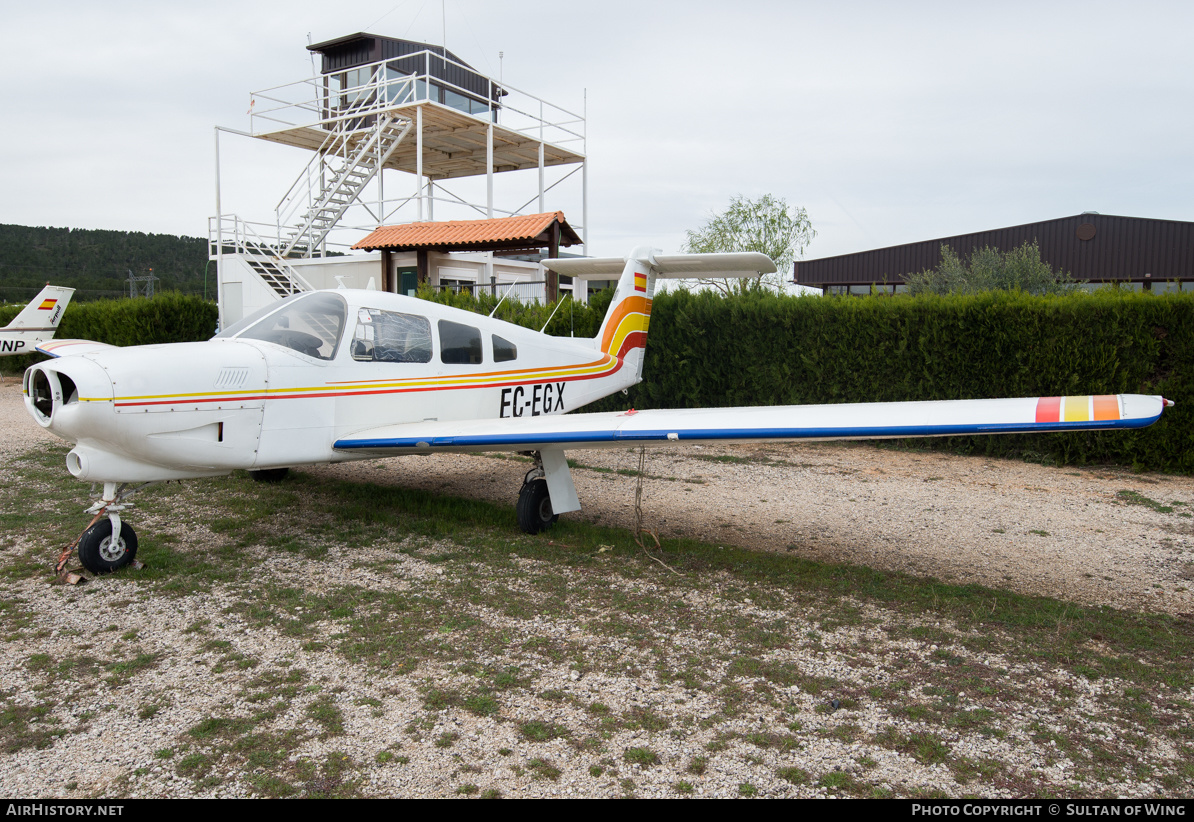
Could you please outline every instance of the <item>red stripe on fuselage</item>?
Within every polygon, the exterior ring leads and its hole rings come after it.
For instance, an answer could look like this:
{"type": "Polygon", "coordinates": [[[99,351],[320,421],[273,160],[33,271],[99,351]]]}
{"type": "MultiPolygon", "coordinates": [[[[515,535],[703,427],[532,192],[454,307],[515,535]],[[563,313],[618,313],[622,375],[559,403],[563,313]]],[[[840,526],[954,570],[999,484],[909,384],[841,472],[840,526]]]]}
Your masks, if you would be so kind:
{"type": "Polygon", "coordinates": [[[115,406],[119,408],[168,405],[182,405],[262,400],[365,396],[388,394],[396,394],[451,390],[472,390],[507,387],[548,382],[567,382],[596,379],[613,375],[625,364],[619,357],[611,370],[595,374],[570,376],[561,378],[549,377],[527,380],[515,380],[481,384],[449,386],[422,386],[387,389],[334,391],[280,394],[244,395],[204,398],[180,398],[140,401],[115,401],[115,406]]]}
{"type": "Polygon", "coordinates": [[[636,331],[628,334],[624,340],[619,350],[616,355],[620,361],[625,357],[628,352],[636,348],[645,348],[647,336],[647,332],[641,331],[636,331]]]}

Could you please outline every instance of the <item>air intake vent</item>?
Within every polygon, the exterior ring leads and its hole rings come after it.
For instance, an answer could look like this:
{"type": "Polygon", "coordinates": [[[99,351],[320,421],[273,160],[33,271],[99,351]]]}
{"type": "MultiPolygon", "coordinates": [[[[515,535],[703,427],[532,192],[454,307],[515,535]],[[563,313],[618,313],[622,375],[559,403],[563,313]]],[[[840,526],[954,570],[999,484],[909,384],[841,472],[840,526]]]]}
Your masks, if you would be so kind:
{"type": "Polygon", "coordinates": [[[249,376],[249,369],[244,367],[227,367],[220,370],[215,383],[215,388],[220,389],[231,389],[243,387],[246,383],[249,376]]]}

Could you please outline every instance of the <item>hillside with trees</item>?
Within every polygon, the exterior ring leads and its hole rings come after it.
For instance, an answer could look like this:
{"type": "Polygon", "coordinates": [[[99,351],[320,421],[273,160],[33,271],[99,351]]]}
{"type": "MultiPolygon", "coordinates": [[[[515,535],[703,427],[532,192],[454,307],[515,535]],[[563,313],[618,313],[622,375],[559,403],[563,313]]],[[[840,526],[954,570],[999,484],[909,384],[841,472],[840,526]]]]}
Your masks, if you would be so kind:
{"type": "MultiPolygon", "coordinates": [[[[130,271],[136,276],[154,275],[159,278],[154,289],[202,296],[204,292],[204,275],[207,262],[207,241],[202,238],[120,231],[18,226],[0,224],[0,301],[23,302],[31,299],[46,282],[76,288],[75,299],[82,301],[129,295],[128,277],[130,271]]],[[[209,288],[214,289],[214,269],[212,265],[209,288]]]]}

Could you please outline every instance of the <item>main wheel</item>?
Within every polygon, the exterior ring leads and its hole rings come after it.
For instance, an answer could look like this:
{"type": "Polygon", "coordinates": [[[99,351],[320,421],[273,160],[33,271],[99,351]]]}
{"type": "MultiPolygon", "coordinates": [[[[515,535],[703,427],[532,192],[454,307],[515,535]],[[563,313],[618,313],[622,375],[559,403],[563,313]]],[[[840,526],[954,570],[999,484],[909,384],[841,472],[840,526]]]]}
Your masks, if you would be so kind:
{"type": "Polygon", "coordinates": [[[290,469],[286,467],[281,468],[254,470],[248,471],[249,475],[253,480],[258,482],[273,483],[279,482],[286,478],[290,469]]]}
{"type": "Polygon", "coordinates": [[[518,525],[525,533],[534,534],[551,528],[558,519],[558,514],[553,513],[546,481],[539,479],[524,484],[521,489],[517,506],[518,525]]]}
{"type": "Polygon", "coordinates": [[[111,520],[104,518],[85,531],[81,537],[77,549],[80,561],[87,570],[97,574],[106,574],[117,570],[131,563],[135,557],[137,549],[137,538],[135,532],[126,522],[122,522],[119,536],[113,539],[111,520]]]}

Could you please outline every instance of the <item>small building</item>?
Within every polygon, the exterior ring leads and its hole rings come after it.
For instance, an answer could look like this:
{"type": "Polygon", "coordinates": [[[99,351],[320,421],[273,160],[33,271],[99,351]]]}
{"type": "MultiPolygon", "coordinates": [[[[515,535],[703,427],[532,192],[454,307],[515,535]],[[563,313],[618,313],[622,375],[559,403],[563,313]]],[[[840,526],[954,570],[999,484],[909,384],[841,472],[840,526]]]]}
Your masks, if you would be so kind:
{"type": "MultiPolygon", "coordinates": [[[[420,284],[461,289],[490,288],[495,292],[506,283],[519,282],[508,270],[513,266],[531,266],[538,272],[537,261],[545,257],[559,257],[560,247],[582,245],[582,240],[567,222],[562,211],[540,214],[480,220],[411,223],[380,227],[352,246],[353,250],[381,251],[380,273],[384,290],[412,294],[420,284]],[[466,252],[490,252],[488,259],[481,257],[481,266],[460,264],[466,252]]],[[[556,273],[548,270],[543,281],[522,285],[539,287],[518,294],[520,299],[540,299],[552,303],[559,297],[560,281],[556,273]]],[[[570,278],[565,278],[565,289],[571,289],[570,278]]]]}
{"type": "Polygon", "coordinates": [[[905,289],[906,276],[935,268],[941,261],[941,246],[947,246],[964,259],[978,249],[991,246],[1005,252],[1029,243],[1038,243],[1042,259],[1055,269],[1067,272],[1076,280],[1094,284],[1113,284],[1153,291],[1194,289],[1194,222],[1105,215],[1087,212],[1075,216],[962,235],[952,236],[849,254],[795,262],[793,283],[825,289],[825,293],[870,293],[872,289],[898,291],[905,289]]]}

